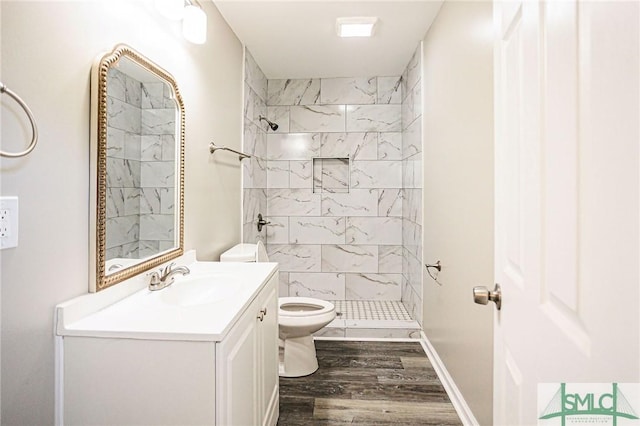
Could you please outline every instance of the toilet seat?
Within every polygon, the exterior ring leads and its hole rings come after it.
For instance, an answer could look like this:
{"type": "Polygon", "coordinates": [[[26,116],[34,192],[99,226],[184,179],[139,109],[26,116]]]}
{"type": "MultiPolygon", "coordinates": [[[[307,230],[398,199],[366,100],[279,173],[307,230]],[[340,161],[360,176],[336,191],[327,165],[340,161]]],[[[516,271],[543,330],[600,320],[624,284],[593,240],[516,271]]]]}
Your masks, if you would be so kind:
{"type": "Polygon", "coordinates": [[[313,317],[327,314],[335,310],[335,306],[330,302],[318,299],[303,297],[281,297],[279,300],[279,317],[313,317]]]}
{"type": "MultiPolygon", "coordinates": [[[[307,297],[280,297],[278,301],[278,334],[281,348],[279,366],[279,377],[299,377],[311,374],[318,369],[318,365],[313,337],[313,333],[317,332],[334,320],[336,316],[336,312],[334,304],[328,301],[307,297]]],[[[221,254],[220,262],[269,262],[268,254],[263,243],[259,241],[255,244],[247,243],[239,244],[221,254]]]]}

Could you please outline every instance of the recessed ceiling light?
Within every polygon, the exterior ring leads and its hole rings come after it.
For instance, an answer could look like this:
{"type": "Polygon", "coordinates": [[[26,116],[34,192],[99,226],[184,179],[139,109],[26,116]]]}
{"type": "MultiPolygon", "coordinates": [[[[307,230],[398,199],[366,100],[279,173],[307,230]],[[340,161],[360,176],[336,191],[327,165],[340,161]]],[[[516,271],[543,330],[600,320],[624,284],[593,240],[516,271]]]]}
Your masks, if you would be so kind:
{"type": "Polygon", "coordinates": [[[336,23],[336,27],[337,35],[341,37],[369,37],[373,35],[374,28],[378,20],[378,17],[344,17],[342,18],[337,18],[336,23]]]}

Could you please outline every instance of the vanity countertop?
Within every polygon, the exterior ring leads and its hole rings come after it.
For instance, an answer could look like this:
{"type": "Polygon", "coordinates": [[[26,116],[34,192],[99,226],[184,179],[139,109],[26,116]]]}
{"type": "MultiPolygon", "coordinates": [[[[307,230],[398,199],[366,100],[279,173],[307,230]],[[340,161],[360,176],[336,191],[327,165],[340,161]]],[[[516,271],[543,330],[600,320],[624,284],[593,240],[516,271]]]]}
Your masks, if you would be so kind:
{"type": "Polygon", "coordinates": [[[278,270],[277,263],[198,262],[187,254],[185,259],[193,261],[185,263],[178,260],[177,265],[187,265],[192,272],[186,276],[177,276],[173,285],[161,290],[149,291],[145,285],[146,277],[137,277],[130,283],[121,283],[109,293],[110,288],[101,292],[81,296],[56,307],[56,334],[60,336],[74,336],[166,340],[220,341],[266,283],[278,270]]]}

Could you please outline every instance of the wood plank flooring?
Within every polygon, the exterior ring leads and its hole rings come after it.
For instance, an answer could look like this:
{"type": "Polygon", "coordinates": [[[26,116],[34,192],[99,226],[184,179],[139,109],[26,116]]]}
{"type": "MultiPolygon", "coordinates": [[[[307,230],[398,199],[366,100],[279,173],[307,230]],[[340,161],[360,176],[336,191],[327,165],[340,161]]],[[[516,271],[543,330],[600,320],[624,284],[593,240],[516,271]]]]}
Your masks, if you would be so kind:
{"type": "Polygon", "coordinates": [[[427,425],[461,425],[460,421],[443,387],[419,343],[415,342],[358,342],[321,340],[316,342],[319,369],[312,375],[300,378],[280,378],[280,409],[279,426],[316,425],[343,425],[347,424],[408,426],[427,425]]]}

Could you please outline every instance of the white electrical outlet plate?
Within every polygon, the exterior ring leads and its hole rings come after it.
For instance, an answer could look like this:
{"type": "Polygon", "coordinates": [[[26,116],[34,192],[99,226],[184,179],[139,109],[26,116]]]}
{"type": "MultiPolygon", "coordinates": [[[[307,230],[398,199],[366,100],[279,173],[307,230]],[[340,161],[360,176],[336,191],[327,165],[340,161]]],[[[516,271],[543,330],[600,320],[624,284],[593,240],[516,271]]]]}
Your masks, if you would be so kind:
{"type": "Polygon", "coordinates": [[[0,197],[0,249],[12,248],[18,246],[18,197],[0,197]]]}

